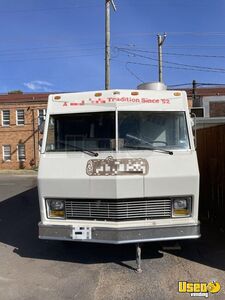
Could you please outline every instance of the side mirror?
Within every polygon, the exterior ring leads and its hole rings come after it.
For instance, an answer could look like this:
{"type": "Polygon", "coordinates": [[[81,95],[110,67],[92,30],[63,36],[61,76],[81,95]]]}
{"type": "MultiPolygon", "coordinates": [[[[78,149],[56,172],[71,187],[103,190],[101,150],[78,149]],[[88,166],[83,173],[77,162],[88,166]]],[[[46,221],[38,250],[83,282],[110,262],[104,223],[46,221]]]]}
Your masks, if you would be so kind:
{"type": "Polygon", "coordinates": [[[42,135],[44,133],[45,121],[42,121],[38,128],[39,131],[42,135]]]}
{"type": "Polygon", "coordinates": [[[197,135],[196,120],[196,114],[192,113],[190,114],[192,123],[192,128],[194,140],[195,150],[197,147],[197,135]]]}
{"type": "Polygon", "coordinates": [[[42,146],[43,140],[42,138],[41,138],[38,143],[41,149],[42,146]]]}

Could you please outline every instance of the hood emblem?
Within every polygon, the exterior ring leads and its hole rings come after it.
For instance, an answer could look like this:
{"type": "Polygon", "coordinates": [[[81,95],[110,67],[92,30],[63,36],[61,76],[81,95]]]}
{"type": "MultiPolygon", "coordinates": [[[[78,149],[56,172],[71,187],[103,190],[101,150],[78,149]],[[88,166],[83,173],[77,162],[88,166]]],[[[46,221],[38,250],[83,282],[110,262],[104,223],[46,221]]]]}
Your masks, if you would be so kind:
{"type": "Polygon", "coordinates": [[[86,170],[86,174],[89,176],[106,176],[127,175],[143,175],[141,176],[148,174],[149,170],[149,165],[147,159],[137,158],[115,159],[111,156],[109,156],[105,159],[92,159],[87,162],[86,170]]]}

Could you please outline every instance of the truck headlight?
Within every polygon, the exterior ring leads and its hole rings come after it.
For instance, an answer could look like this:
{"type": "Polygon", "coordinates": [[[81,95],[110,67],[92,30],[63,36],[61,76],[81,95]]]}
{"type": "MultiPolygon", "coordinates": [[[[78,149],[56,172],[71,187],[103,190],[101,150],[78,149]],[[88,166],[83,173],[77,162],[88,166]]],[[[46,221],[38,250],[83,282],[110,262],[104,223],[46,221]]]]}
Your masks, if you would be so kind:
{"type": "Polygon", "coordinates": [[[190,197],[188,198],[181,198],[173,199],[173,217],[187,217],[191,216],[191,199],[190,197]]]}
{"type": "Polygon", "coordinates": [[[58,218],[65,219],[65,204],[63,200],[51,199],[47,199],[46,202],[47,210],[47,214],[48,218],[58,218]]]}

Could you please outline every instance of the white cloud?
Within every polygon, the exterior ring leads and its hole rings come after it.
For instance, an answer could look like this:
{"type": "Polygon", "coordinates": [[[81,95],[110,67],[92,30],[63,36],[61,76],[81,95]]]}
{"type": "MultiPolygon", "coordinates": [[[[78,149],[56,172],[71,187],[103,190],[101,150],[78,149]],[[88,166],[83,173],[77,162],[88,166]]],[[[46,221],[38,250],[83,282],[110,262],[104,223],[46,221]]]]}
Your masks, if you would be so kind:
{"type": "Polygon", "coordinates": [[[24,82],[24,86],[28,87],[30,90],[35,91],[51,91],[51,86],[52,88],[53,84],[49,82],[40,80],[36,80],[34,81],[29,82],[25,83],[24,82]]]}

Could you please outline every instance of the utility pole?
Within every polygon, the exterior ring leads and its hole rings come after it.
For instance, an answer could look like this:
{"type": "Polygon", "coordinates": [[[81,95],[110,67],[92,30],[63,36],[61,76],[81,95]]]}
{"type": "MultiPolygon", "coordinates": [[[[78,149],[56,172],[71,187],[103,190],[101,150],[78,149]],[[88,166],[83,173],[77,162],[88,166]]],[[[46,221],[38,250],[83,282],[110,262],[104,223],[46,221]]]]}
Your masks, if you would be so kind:
{"type": "Polygon", "coordinates": [[[110,89],[110,5],[112,5],[114,10],[115,11],[116,11],[116,7],[113,0],[105,0],[105,88],[106,90],[110,89]]]}
{"type": "Polygon", "coordinates": [[[162,35],[157,35],[158,41],[158,59],[159,75],[159,82],[163,82],[162,73],[162,46],[166,38],[166,34],[164,33],[163,37],[162,35]]]}
{"type": "Polygon", "coordinates": [[[197,106],[196,103],[196,89],[197,83],[196,85],[196,80],[193,80],[192,83],[192,105],[193,107],[197,106]]]}

